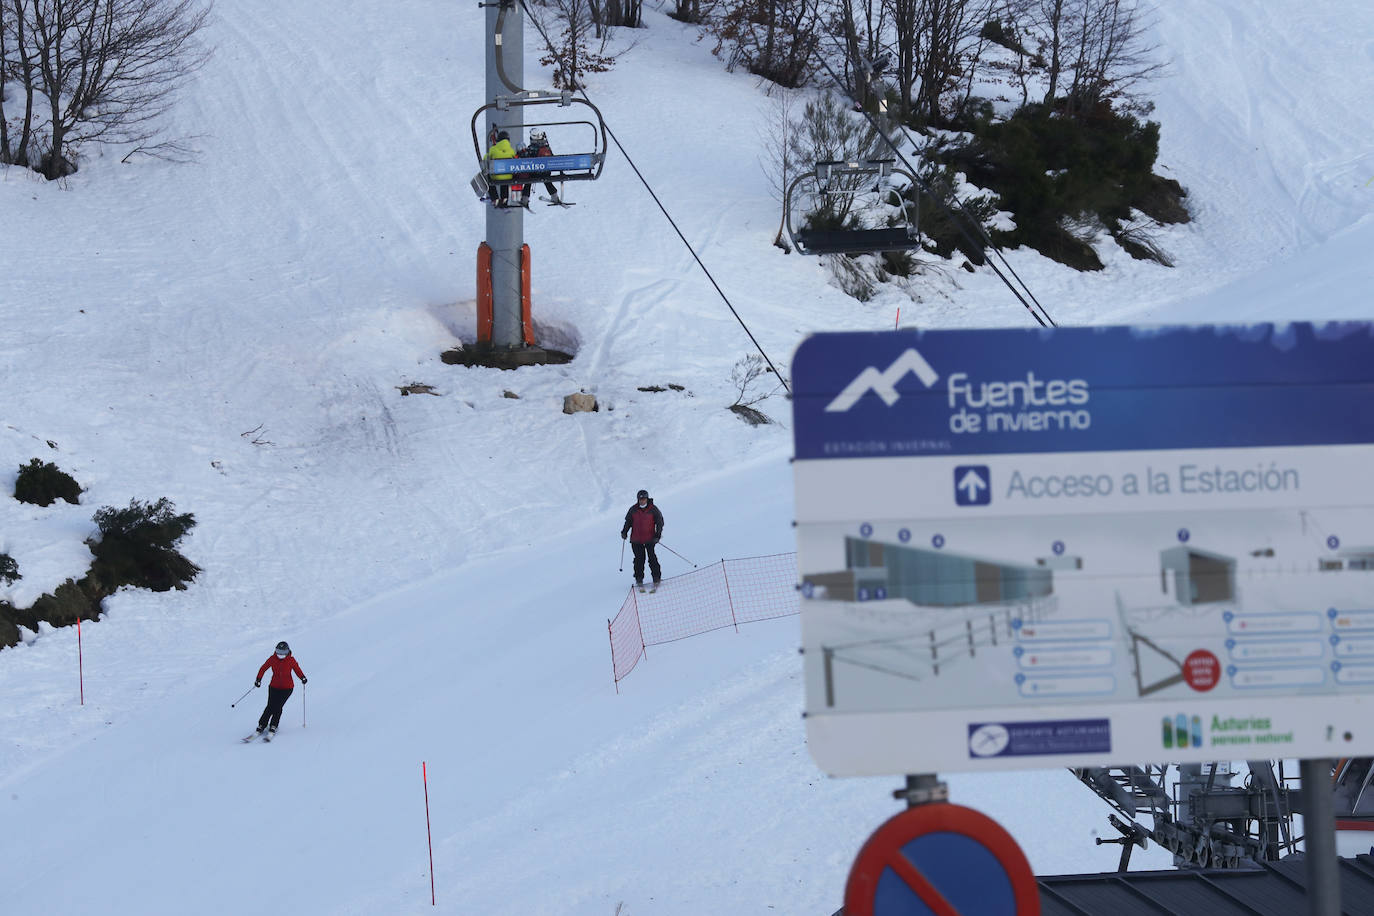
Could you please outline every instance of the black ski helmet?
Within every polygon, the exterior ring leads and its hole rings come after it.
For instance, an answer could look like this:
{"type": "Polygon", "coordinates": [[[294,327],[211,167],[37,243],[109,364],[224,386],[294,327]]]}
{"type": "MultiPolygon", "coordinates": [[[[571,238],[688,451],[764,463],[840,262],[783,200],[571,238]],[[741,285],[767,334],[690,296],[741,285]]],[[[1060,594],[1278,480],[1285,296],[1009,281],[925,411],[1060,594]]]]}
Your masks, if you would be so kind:
{"type": "Polygon", "coordinates": [[[275,651],[280,652],[284,652],[289,655],[291,651],[287,642],[283,640],[276,643],[275,651]]]}
{"type": "Polygon", "coordinates": [[[637,492],[636,499],[648,499],[649,497],[648,490],[641,489],[637,492]]]}

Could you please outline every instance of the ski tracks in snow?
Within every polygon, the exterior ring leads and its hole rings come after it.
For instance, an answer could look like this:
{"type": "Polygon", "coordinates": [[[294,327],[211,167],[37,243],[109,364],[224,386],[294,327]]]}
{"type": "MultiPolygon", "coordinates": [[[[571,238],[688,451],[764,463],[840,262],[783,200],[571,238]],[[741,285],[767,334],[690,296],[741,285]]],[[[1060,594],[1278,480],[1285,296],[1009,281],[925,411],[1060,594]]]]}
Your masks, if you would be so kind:
{"type": "Polygon", "coordinates": [[[1161,161],[1184,170],[1179,174],[1200,220],[1218,224],[1216,251],[1226,256],[1219,270],[1249,270],[1322,243],[1369,212],[1369,193],[1360,194],[1359,176],[1374,160],[1370,142],[1374,126],[1367,100],[1368,79],[1339,78],[1330,67],[1318,68],[1308,50],[1316,35],[1329,50],[1323,61],[1367,61],[1374,11],[1342,4],[1336,14],[1330,1],[1311,4],[1294,0],[1258,5],[1241,0],[1214,0],[1210,3],[1160,7],[1162,44],[1173,51],[1172,74],[1160,96],[1163,127],[1161,161]],[[1211,128],[1185,137],[1192,147],[1175,151],[1179,135],[1170,132],[1170,123],[1192,119],[1211,128]],[[1183,117],[1173,107],[1195,112],[1183,117]]]}
{"type": "Polygon", "coordinates": [[[340,61],[355,60],[348,45],[369,43],[370,28],[415,28],[418,42],[424,25],[390,16],[369,24],[375,10],[333,20],[328,28],[291,4],[248,2],[220,12],[215,29],[228,37],[228,50],[253,62],[233,69],[235,74],[253,73],[254,83],[238,89],[249,120],[257,124],[251,138],[263,146],[238,152],[250,157],[266,182],[283,188],[282,199],[299,197],[302,184],[314,206],[272,214],[284,224],[279,231],[290,248],[318,246],[314,260],[324,272],[343,262],[357,270],[394,277],[431,272],[430,255],[439,248],[451,249],[458,198],[450,182],[439,182],[418,151],[430,145],[433,135],[453,132],[447,118],[434,117],[434,99],[448,81],[442,72],[404,79],[396,69],[409,63],[380,60],[365,74],[340,67],[340,61]],[[336,125],[341,113],[352,112],[355,129],[341,142],[336,125]],[[348,252],[328,251],[329,241],[342,237],[348,252]],[[346,234],[337,231],[340,224],[352,227],[346,234]]]}

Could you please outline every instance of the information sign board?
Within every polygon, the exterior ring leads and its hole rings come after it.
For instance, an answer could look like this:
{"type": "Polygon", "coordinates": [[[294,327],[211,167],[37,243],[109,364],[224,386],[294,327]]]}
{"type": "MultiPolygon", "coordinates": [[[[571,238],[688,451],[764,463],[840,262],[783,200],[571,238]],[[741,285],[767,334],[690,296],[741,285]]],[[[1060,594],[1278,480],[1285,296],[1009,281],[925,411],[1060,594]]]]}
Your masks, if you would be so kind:
{"type": "Polygon", "coordinates": [[[1262,757],[1340,757],[1374,754],[1374,400],[1374,325],[1346,323],[1199,327],[1137,327],[818,334],[802,342],[793,361],[796,510],[809,749],[823,769],[838,776],[1262,757]]]}

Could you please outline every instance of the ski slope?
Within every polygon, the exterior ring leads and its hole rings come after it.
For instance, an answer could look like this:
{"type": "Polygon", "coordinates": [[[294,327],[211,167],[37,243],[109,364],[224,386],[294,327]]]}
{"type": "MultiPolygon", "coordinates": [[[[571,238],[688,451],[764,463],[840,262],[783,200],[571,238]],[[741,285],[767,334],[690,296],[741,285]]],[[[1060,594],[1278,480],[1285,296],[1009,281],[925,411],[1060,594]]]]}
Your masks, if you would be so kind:
{"type": "MultiPolygon", "coordinates": [[[[120,592],[81,634],[85,705],[78,703],[76,632],[47,630],[0,654],[0,884],[5,914],[226,914],[263,904],[294,913],[347,913],[694,914],[833,913],[856,848],[897,806],[888,795],[901,779],[830,780],[805,751],[795,617],[655,648],[615,694],[605,624],[625,595],[617,531],[636,490],[646,486],[666,515],[665,543],[697,563],[793,550],[788,428],[747,426],[729,413],[731,367],[753,347],[622,158],[613,153],[600,182],[568,187],[578,206],[527,217],[539,339],[577,356],[571,364],[505,372],[443,365],[439,353],[474,335],[474,257],[485,223],[471,190],[470,116],[482,103],[482,12],[474,5],[408,0],[340,10],[319,0],[218,4],[206,36],[216,53],[174,112],[174,132],[196,137],[197,160],[177,165],[108,151],[59,184],[13,168],[0,170],[0,371],[0,485],[33,456],[56,463],[87,487],[82,506],[41,509],[0,498],[0,544],[25,576],[0,594],[21,606],[85,570],[94,509],[165,496],[199,521],[182,548],[205,572],[186,593],[120,592]],[[311,682],[289,700],[277,742],[243,746],[266,690],[231,708],[277,640],[288,639],[311,682]],[[599,397],[600,413],[564,416],[561,398],[582,389],[599,397]],[[422,762],[427,770],[437,908],[431,907],[422,762]],[[439,396],[400,394],[412,381],[433,385],[439,396]]],[[[1201,0],[1160,9],[1156,36],[1172,64],[1153,92],[1162,129],[1161,169],[1188,188],[1196,221],[1158,233],[1173,271],[1104,247],[1105,271],[1079,275],[1023,250],[1007,257],[1060,324],[1368,318],[1374,219],[1373,8],[1336,2],[1201,0]]],[[[781,214],[756,161],[757,134],[772,106],[754,77],[726,71],[693,30],[649,9],[636,47],[590,86],[591,97],[767,352],[781,367],[811,330],[905,327],[1024,326],[1031,318],[993,276],[938,265],[914,302],[897,290],[859,304],[831,285],[822,264],[769,247],[781,214]]],[[[1112,870],[1120,850],[1094,846],[1108,810],[1065,771],[949,777],[953,800],[984,810],[1015,834],[1039,874],[1112,870]]],[[[788,425],[787,402],[776,396],[756,406],[788,425]]],[[[1169,865],[1154,848],[1134,857],[1136,867],[1169,865]]],[[[666,577],[691,568],[664,552],[666,577]]]]}

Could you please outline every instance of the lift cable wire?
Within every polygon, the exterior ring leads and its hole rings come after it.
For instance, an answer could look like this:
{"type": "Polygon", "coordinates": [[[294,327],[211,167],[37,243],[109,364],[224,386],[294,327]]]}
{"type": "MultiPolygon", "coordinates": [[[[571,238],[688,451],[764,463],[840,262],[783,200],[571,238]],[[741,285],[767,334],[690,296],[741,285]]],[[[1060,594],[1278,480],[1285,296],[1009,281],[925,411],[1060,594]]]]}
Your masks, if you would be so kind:
{"type": "MultiPolygon", "coordinates": [[[[749,338],[790,398],[792,392],[787,379],[775,366],[757,339],[687,239],[669,212],[610,127],[606,126],[606,133],[613,141],[666,219],[749,338]]],[[[562,56],[552,43],[545,29],[524,0],[518,0],[520,5],[543,39],[545,45],[564,73],[572,79],[572,71],[567,66],[562,56]]],[[[578,87],[577,92],[590,104],[590,100],[584,88],[578,87]]]]}
{"type": "MultiPolygon", "coordinates": [[[[882,128],[873,114],[863,109],[863,115],[878,134],[916,179],[917,183],[930,199],[939,204],[950,217],[968,243],[976,249],[981,247],[985,252],[991,250],[1021,286],[1021,290],[1011,283],[989,256],[987,262],[989,266],[1042,327],[1057,325],[1038,301],[1023,280],[1016,274],[999,249],[992,241],[978,220],[972,218],[961,202],[955,200],[954,205],[963,219],[957,218],[949,204],[936,196],[928,185],[919,176],[919,172],[882,128]],[[981,244],[969,231],[969,223],[976,227],[982,240],[981,244]]],[[[843,82],[822,54],[817,54],[817,58],[840,90],[853,101],[843,82]]],[[[905,128],[899,124],[899,128],[905,132],[905,128]]]]}

